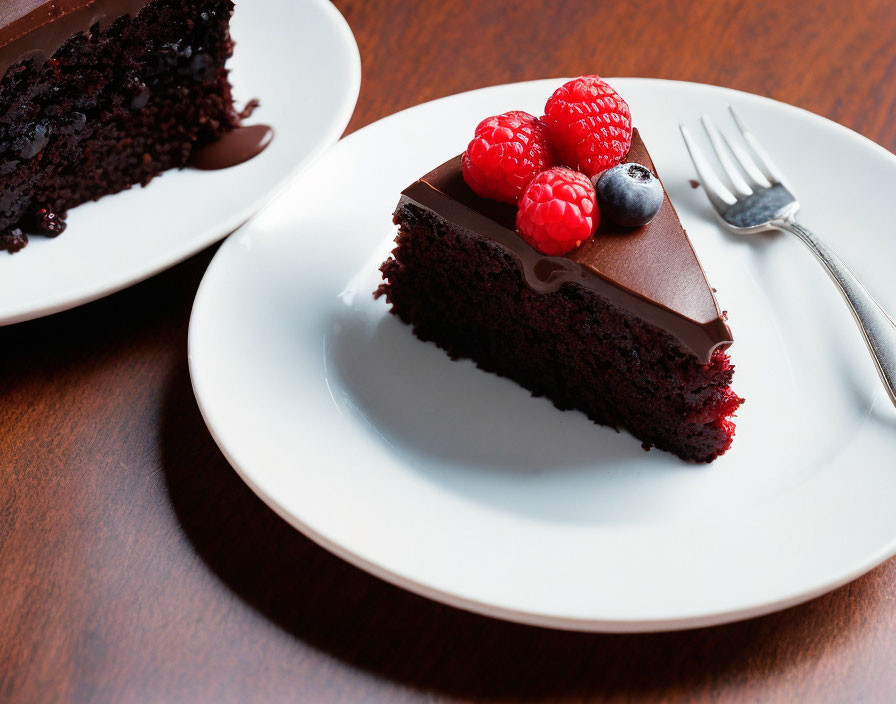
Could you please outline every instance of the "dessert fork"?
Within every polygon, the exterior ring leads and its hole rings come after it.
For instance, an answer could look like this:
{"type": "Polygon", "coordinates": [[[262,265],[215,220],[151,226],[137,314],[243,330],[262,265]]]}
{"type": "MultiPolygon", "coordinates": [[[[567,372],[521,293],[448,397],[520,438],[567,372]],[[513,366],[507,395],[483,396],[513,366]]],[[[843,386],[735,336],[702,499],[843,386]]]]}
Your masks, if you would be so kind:
{"type": "Polygon", "coordinates": [[[794,219],[800,203],[786,185],[783,176],[759,143],[729,104],[728,109],[743,139],[735,140],[723,134],[706,114],[701,120],[715,154],[733,190],[722,181],[699,148],[685,125],[678,125],[699,178],[718,218],[725,227],[733,233],[746,235],[774,230],[792,233],[808,246],[836,284],[853,314],[892,402],[896,406],[896,325],[833,251],[814,234],[794,219]]]}

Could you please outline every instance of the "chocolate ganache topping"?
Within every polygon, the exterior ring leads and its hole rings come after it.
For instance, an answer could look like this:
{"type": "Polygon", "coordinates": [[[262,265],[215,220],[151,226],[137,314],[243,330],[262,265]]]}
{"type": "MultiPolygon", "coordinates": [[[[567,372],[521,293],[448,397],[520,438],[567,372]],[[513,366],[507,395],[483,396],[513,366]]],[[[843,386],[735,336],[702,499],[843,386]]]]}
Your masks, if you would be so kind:
{"type": "Polygon", "coordinates": [[[196,149],[191,156],[189,163],[192,167],[201,170],[220,170],[241,164],[257,156],[266,149],[274,138],[274,131],[272,127],[263,124],[237,127],[223,135],[216,141],[196,149]]]}
{"type": "MultiPolygon", "coordinates": [[[[403,191],[399,207],[408,202],[424,207],[454,225],[503,245],[517,258],[525,281],[531,289],[543,293],[555,291],[564,283],[575,283],[595,291],[612,302],[671,334],[706,364],[717,347],[729,345],[733,340],[700,264],[667,194],[659,212],[650,224],[636,228],[626,228],[602,221],[596,235],[565,256],[544,256],[526,243],[515,231],[516,206],[482,198],[474,193],[463,180],[460,155],[437,168],[403,191]]],[[[635,162],[657,171],[636,129],[625,162],[635,162]]]]}
{"type": "Polygon", "coordinates": [[[14,64],[29,58],[42,61],[50,57],[74,34],[87,31],[97,22],[103,29],[116,19],[125,15],[134,16],[152,0],[0,0],[0,78],[14,64]]]}

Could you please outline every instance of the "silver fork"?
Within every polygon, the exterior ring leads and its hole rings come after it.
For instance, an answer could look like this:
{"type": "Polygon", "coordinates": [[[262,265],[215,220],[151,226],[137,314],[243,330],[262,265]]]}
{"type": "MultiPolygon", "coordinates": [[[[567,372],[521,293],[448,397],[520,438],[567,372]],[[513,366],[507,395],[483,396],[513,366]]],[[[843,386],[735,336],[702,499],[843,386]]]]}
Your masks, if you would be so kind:
{"type": "Polygon", "coordinates": [[[730,138],[720,131],[706,114],[702,118],[702,123],[721,166],[734,192],[720,179],[699,148],[685,125],[679,125],[685,143],[705,191],[721,223],[732,232],[745,235],[774,230],[792,233],[805,243],[822,264],[838,287],[855,318],[891,400],[896,406],[896,325],[833,251],[814,234],[794,219],[800,204],[786,185],[780,171],[729,104],[729,110],[743,141],[730,138]]]}

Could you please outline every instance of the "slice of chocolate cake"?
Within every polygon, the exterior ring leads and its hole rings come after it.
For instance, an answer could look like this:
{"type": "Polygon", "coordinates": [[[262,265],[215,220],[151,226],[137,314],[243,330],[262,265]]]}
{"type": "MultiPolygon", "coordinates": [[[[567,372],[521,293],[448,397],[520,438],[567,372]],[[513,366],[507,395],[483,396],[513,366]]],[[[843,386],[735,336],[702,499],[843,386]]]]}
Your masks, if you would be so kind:
{"type": "Polygon", "coordinates": [[[224,64],[233,51],[228,27],[234,4],[228,0],[4,0],[0,5],[0,250],[16,251],[26,244],[28,234],[58,235],[63,229],[66,210],[85,201],[147,182],[168,168],[185,166],[195,146],[211,142],[237,125],[224,64]]]}
{"type": "MultiPolygon", "coordinates": [[[[377,290],[420,339],[435,342],[455,358],[468,356],[484,369],[513,379],[537,395],[545,395],[560,409],[580,409],[597,423],[629,429],[648,448],[653,445],[691,461],[710,462],[729,448],[735,430],[730,417],[742,402],[729,387],[734,370],[725,351],[733,339],[699,262],[667,194],[657,216],[646,226],[625,229],[603,220],[595,236],[564,256],[544,256],[527,244],[515,231],[516,206],[479,197],[464,182],[460,156],[430,172],[403,192],[393,219],[400,229],[392,256],[381,267],[385,281],[377,290]]],[[[655,173],[655,167],[636,130],[626,161],[642,164],[655,173]]]]}

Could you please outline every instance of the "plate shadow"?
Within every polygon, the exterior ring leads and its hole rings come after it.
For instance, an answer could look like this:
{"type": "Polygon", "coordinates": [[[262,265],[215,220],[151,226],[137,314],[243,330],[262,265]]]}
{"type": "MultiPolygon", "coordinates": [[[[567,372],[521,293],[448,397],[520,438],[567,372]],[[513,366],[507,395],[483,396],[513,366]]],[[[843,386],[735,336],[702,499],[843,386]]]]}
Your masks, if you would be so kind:
{"type": "Polygon", "coordinates": [[[369,689],[386,686],[381,680],[418,692],[468,700],[556,700],[589,696],[659,702],[673,690],[711,698],[754,677],[770,678],[851,643],[868,609],[874,607],[874,585],[862,589],[875,573],[807,604],[747,622],[690,631],[641,635],[607,635],[564,632],[507,623],[438,604],[400,590],[339,560],[290,527],[257,498],[226,462],[206,429],[192,395],[186,363],[170,376],[161,439],[163,469],[173,510],[195,550],[207,566],[250,607],[304,643],[372,676],[369,689]],[[865,591],[871,604],[854,608],[865,591]]]}
{"type": "Polygon", "coordinates": [[[628,433],[595,424],[579,411],[560,411],[546,398],[533,398],[527,390],[506,378],[480,370],[469,360],[452,361],[436,344],[420,342],[407,326],[391,315],[372,315],[369,308],[344,307],[334,314],[326,344],[328,384],[338,405],[398,457],[399,462],[457,494],[511,512],[554,522],[600,524],[658,520],[676,508],[670,504],[671,482],[683,473],[691,475],[709,471],[708,466],[688,463],[660,450],[645,451],[639,441],[628,433]]]}

